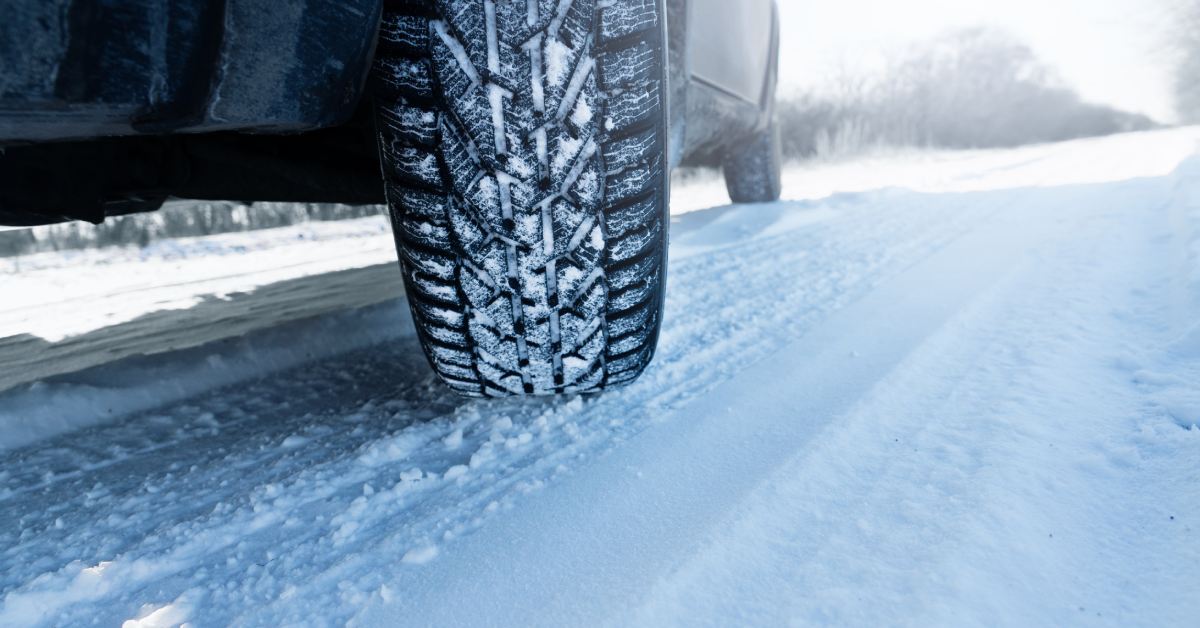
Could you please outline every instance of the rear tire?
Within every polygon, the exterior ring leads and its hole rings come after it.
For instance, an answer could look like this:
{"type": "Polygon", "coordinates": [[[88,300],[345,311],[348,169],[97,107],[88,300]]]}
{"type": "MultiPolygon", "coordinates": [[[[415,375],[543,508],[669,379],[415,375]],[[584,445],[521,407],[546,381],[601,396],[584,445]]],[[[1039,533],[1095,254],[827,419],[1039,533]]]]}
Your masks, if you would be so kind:
{"type": "Polygon", "coordinates": [[[472,397],[591,392],[634,381],[652,359],[661,319],[666,265],[667,188],[664,30],[660,0],[387,0],[376,59],[376,115],[389,209],[416,329],[432,366],[452,389],[472,397]]]}
{"type": "Polygon", "coordinates": [[[778,201],[781,195],[781,179],[782,157],[780,131],[777,123],[773,120],[767,129],[753,137],[751,141],[729,153],[723,163],[724,175],[729,196],[734,203],[757,203],[778,201]]]}

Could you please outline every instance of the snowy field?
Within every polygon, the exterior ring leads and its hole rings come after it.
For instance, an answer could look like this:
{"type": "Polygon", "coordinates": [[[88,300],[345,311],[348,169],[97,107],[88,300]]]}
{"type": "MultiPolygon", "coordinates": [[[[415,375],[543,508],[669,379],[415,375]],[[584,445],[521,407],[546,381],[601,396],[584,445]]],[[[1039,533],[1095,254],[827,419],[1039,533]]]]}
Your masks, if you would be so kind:
{"type": "Polygon", "coordinates": [[[785,203],[729,207],[720,180],[697,175],[674,188],[670,283],[661,350],[642,381],[597,397],[488,402],[454,398],[434,380],[412,334],[386,225],[378,218],[164,242],[145,248],[43,254],[0,260],[6,295],[0,306],[0,626],[17,625],[702,625],[1196,625],[1200,605],[1200,262],[1200,129],[1188,128],[1001,151],[908,153],[792,168],[785,174],[785,203]]]}

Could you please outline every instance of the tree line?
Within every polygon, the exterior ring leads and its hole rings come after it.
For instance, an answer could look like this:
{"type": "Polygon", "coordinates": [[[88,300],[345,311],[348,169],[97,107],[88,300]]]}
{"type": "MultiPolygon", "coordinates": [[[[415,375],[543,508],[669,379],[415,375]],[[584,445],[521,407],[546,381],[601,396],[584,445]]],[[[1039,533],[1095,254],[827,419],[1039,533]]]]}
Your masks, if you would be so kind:
{"type": "Polygon", "coordinates": [[[785,154],[792,158],[851,154],[876,146],[910,146],[960,149],[1005,147],[1065,140],[1153,128],[1157,124],[1146,116],[1086,102],[1037,57],[1028,45],[1002,31],[982,27],[951,32],[896,56],[884,69],[872,75],[842,75],[823,91],[789,98],[780,104],[779,114],[785,154]]]}
{"type": "Polygon", "coordinates": [[[170,204],[155,212],[113,217],[98,225],[76,222],[48,225],[25,229],[0,232],[0,257],[22,255],[41,252],[119,246],[143,246],[160,239],[199,236],[273,228],[313,221],[342,220],[381,214],[382,206],[354,206],[320,203],[256,203],[252,205],[228,202],[188,202],[170,204]]]}

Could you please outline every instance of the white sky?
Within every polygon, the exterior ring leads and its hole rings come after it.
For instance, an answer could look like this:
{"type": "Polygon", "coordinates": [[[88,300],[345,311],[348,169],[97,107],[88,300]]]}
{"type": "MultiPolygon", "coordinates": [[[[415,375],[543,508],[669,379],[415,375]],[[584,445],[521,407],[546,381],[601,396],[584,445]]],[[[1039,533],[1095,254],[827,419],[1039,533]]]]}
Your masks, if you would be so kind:
{"type": "Polygon", "coordinates": [[[1030,44],[1042,60],[1058,71],[1059,75],[1080,92],[1085,99],[1151,115],[1159,121],[1170,122],[1174,117],[1170,94],[1170,50],[1167,41],[1169,4],[1175,0],[778,0],[782,20],[782,88],[787,91],[818,85],[844,68],[861,69],[881,66],[883,58],[905,46],[953,28],[982,25],[1001,27],[1030,44]]]}

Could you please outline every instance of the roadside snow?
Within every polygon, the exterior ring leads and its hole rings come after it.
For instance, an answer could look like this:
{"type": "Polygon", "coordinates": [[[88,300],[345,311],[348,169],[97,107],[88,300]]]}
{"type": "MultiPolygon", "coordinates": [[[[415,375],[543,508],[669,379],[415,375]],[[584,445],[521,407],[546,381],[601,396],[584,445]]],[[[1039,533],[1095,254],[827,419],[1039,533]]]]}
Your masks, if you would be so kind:
{"type": "Polygon", "coordinates": [[[6,287],[5,298],[0,304],[0,338],[25,333],[51,342],[129,321],[151,312],[191,308],[206,296],[219,298],[285,280],[395,261],[395,250],[385,216],[342,221],[318,222],[267,230],[160,241],[145,247],[127,247],[41,253],[0,259],[0,279],[6,287]]]}

